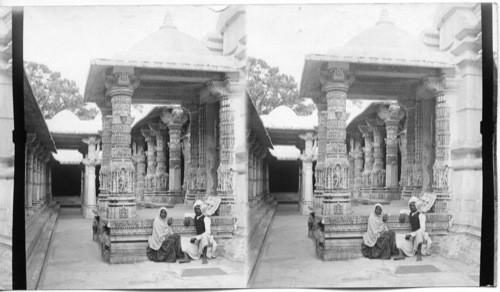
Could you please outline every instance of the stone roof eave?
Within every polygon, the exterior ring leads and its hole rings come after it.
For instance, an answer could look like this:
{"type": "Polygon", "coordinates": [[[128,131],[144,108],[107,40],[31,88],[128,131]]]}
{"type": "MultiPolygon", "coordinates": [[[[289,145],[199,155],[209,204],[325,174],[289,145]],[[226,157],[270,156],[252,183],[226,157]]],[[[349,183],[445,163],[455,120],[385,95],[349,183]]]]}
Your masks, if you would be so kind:
{"type": "Polygon", "coordinates": [[[97,102],[105,90],[103,78],[107,69],[111,67],[128,67],[141,68],[162,69],[173,70],[200,71],[220,73],[235,73],[240,72],[237,62],[234,58],[225,56],[206,55],[202,56],[191,56],[187,54],[169,53],[168,60],[177,60],[175,61],[165,61],[166,58],[157,58],[160,60],[155,60],[143,61],[139,59],[130,58],[126,59],[116,59],[112,58],[106,59],[95,59],[91,61],[90,67],[85,86],[84,99],[85,102],[97,102]]]}

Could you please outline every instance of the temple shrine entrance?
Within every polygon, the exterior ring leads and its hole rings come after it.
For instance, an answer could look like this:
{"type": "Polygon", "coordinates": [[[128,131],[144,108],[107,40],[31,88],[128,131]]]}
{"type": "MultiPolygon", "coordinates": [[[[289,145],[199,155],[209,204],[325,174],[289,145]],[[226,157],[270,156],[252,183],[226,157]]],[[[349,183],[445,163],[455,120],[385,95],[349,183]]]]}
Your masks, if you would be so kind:
{"type": "Polygon", "coordinates": [[[80,165],[63,165],[59,164],[52,167],[52,194],[55,200],[59,197],[80,197],[82,193],[82,184],[81,175],[82,171],[80,165]]]}

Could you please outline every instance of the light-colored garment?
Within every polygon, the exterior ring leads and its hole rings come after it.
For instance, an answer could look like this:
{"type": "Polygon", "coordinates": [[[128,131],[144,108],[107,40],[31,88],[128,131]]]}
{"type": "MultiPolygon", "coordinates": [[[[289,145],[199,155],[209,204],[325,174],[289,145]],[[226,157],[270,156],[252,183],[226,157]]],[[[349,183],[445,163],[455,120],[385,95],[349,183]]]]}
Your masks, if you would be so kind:
{"type": "MultiPolygon", "coordinates": [[[[190,258],[196,260],[200,258],[203,253],[203,249],[207,246],[207,258],[215,258],[215,253],[217,246],[217,244],[214,238],[211,234],[211,218],[205,215],[204,220],[205,232],[199,235],[195,236],[196,240],[194,243],[189,242],[192,237],[181,237],[181,247],[182,251],[188,254],[190,258]]],[[[185,214],[188,216],[194,219],[196,214],[185,214]]]]}
{"type": "MultiPolygon", "coordinates": [[[[397,247],[403,251],[406,256],[413,256],[416,254],[419,244],[422,243],[421,251],[423,255],[431,255],[430,250],[432,241],[427,232],[426,231],[426,217],[423,213],[419,213],[419,219],[420,229],[417,230],[410,233],[411,237],[408,241],[405,238],[406,234],[398,234],[396,237],[396,241],[397,247]]],[[[416,216],[416,212],[409,215],[412,216],[416,216]]]]}
{"type": "Polygon", "coordinates": [[[364,233],[363,238],[364,244],[369,247],[373,247],[383,231],[388,231],[388,229],[385,223],[382,219],[383,215],[384,214],[377,215],[375,212],[376,207],[379,206],[382,210],[382,205],[377,203],[374,207],[374,211],[369,215],[368,222],[367,232],[364,233]]]}
{"type": "Polygon", "coordinates": [[[162,210],[168,211],[165,207],[161,207],[153,223],[153,234],[149,237],[148,242],[150,248],[154,250],[159,250],[162,244],[166,237],[173,234],[173,230],[168,224],[168,216],[163,219],[160,215],[162,210]]]}

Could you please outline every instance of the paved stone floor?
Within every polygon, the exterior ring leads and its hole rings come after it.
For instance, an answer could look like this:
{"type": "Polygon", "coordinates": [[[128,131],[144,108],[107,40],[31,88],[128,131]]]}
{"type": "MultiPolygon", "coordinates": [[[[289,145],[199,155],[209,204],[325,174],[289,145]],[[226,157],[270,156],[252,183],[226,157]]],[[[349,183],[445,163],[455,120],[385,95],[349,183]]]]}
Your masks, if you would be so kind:
{"type": "MultiPolygon", "coordinates": [[[[448,259],[438,255],[425,256],[422,262],[416,262],[414,258],[407,258],[401,261],[387,260],[371,260],[363,258],[347,261],[328,262],[319,260],[315,253],[313,240],[307,237],[307,216],[300,215],[296,205],[279,205],[274,218],[252,280],[250,284],[252,288],[309,287],[411,287],[434,286],[479,286],[479,268],[468,266],[456,260],[448,259]],[[420,265],[433,265],[439,272],[418,273],[420,265]],[[403,271],[410,271],[410,273],[395,273],[403,271]]],[[[394,210],[398,209],[399,205],[394,210]]]]}
{"type": "MultiPolygon", "coordinates": [[[[99,249],[96,243],[92,241],[92,219],[82,219],[79,209],[75,208],[61,208],[54,236],[50,247],[43,274],[38,285],[38,289],[116,289],[163,288],[231,288],[246,287],[247,277],[244,264],[236,262],[220,257],[209,261],[208,265],[202,265],[200,261],[193,261],[188,264],[143,262],[131,264],[111,265],[103,262],[100,257],[99,249]]],[[[173,211],[169,211],[169,216],[178,215],[183,216],[185,209],[173,211]]],[[[148,213],[154,210],[145,210],[140,213],[148,213]]]]}

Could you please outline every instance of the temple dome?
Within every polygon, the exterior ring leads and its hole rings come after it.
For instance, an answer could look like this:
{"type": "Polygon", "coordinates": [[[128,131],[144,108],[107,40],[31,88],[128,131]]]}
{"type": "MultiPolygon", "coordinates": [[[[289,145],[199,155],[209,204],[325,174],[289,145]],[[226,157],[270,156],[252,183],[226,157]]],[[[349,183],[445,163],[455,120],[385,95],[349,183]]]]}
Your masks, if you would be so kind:
{"type": "MultiPolygon", "coordinates": [[[[394,24],[390,19],[387,10],[382,10],[380,17],[375,26],[365,30],[350,40],[346,44],[340,51],[356,53],[356,55],[367,53],[369,56],[374,54],[378,55],[382,53],[381,57],[385,54],[386,57],[394,57],[390,55],[393,54],[400,55],[398,54],[406,55],[410,52],[424,52],[429,51],[427,47],[419,39],[407,32],[394,25],[394,24]]],[[[340,48],[333,48],[329,50],[328,54],[337,54],[340,48]]]]}
{"type": "Polygon", "coordinates": [[[76,116],[76,114],[67,109],[61,111],[54,115],[50,121],[55,124],[60,124],[65,125],[79,123],[80,119],[76,116]]]}
{"type": "Polygon", "coordinates": [[[164,19],[163,24],[158,31],[151,34],[132,46],[129,51],[134,52],[146,52],[151,53],[155,52],[162,53],[178,53],[200,55],[210,55],[212,54],[202,42],[184,33],[178,31],[176,26],[173,23],[171,16],[167,13],[164,19]]]}

